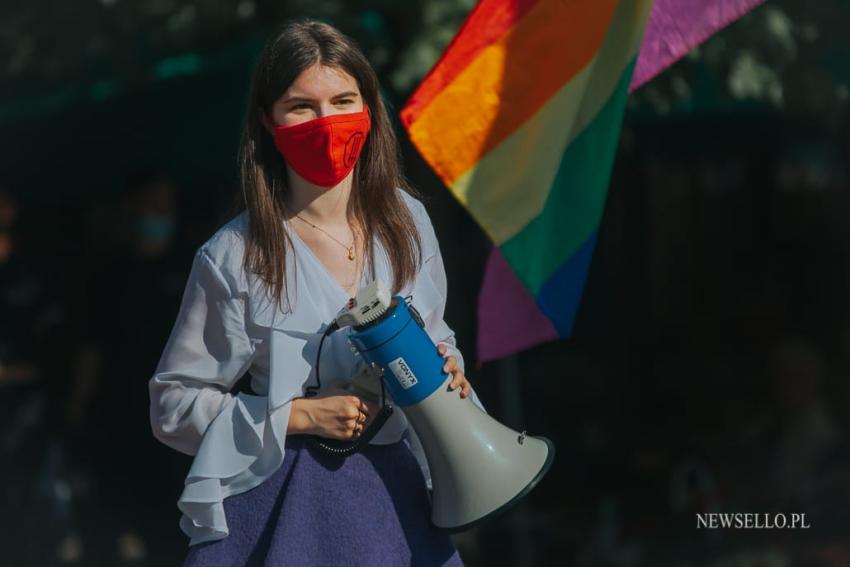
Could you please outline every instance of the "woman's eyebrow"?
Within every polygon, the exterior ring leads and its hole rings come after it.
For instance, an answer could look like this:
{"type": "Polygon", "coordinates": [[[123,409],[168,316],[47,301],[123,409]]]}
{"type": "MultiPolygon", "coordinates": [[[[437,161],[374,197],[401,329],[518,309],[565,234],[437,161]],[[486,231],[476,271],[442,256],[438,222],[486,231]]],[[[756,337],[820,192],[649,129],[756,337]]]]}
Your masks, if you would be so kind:
{"type": "Polygon", "coordinates": [[[286,98],[283,102],[286,104],[294,102],[312,102],[315,100],[311,98],[304,96],[293,96],[286,98]]]}
{"type": "MultiPolygon", "coordinates": [[[[284,104],[288,104],[296,102],[304,102],[311,103],[317,101],[314,98],[306,96],[294,95],[283,100],[284,104]]],[[[331,100],[335,100],[343,98],[350,98],[359,96],[359,93],[352,91],[345,91],[345,92],[334,95],[331,100]]]]}

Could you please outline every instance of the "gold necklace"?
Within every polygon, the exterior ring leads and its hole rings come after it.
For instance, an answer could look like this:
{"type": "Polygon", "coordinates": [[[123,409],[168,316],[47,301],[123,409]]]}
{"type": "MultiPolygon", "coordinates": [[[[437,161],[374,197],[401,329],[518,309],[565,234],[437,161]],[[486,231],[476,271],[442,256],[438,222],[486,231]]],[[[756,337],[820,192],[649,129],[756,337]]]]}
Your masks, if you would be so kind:
{"type": "Polygon", "coordinates": [[[354,249],[355,245],[354,243],[350,246],[345,245],[344,243],[340,241],[328,232],[320,227],[309,221],[299,216],[299,214],[295,214],[295,216],[312,227],[324,233],[329,237],[340,245],[347,250],[348,254],[348,259],[353,262],[356,258],[354,249]]]}

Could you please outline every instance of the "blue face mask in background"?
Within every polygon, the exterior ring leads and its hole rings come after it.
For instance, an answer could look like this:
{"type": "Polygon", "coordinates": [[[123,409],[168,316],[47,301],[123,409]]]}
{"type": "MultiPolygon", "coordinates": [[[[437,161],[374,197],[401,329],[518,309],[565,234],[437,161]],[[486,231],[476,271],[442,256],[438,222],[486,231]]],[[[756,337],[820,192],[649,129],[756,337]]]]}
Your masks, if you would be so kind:
{"type": "Polygon", "coordinates": [[[150,214],[142,214],[137,221],[137,233],[140,239],[147,242],[156,243],[163,243],[171,240],[176,230],[176,218],[172,215],[150,214]]]}

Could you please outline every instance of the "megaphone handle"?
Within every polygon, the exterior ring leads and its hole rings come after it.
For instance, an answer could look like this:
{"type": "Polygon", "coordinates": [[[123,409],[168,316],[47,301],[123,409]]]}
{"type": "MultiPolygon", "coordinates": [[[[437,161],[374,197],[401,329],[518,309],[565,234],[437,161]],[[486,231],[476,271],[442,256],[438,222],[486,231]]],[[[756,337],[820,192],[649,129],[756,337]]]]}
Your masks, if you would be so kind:
{"type": "MultiPolygon", "coordinates": [[[[382,375],[380,379],[381,389],[381,409],[367,429],[355,440],[351,441],[330,439],[312,435],[308,436],[307,443],[329,455],[341,457],[348,456],[358,451],[375,436],[393,413],[393,407],[387,403],[384,381],[382,375]]],[[[304,397],[308,398],[316,396],[321,388],[320,371],[321,350],[325,339],[339,328],[336,320],[326,328],[319,342],[315,366],[316,374],[316,385],[307,387],[304,397]]]]}
{"type": "MultiPolygon", "coordinates": [[[[320,369],[321,353],[324,341],[332,333],[340,328],[335,320],[324,331],[318,345],[315,368],[316,374],[316,386],[307,386],[304,397],[308,398],[316,396],[321,388],[320,369]]],[[[385,385],[383,378],[383,370],[378,367],[381,371],[381,377],[379,381],[381,388],[381,402],[382,408],[387,407],[385,385]]],[[[417,321],[421,324],[423,323],[417,311],[417,321]]]]}
{"type": "Polygon", "coordinates": [[[384,405],[367,429],[355,440],[351,441],[330,439],[312,435],[308,436],[307,443],[313,447],[329,455],[339,457],[345,457],[357,452],[375,436],[394,412],[394,408],[388,405],[384,405]]]}
{"type": "Polygon", "coordinates": [[[412,296],[406,296],[405,300],[412,319],[422,328],[425,329],[425,323],[417,309],[413,306],[412,301],[412,296]]]}

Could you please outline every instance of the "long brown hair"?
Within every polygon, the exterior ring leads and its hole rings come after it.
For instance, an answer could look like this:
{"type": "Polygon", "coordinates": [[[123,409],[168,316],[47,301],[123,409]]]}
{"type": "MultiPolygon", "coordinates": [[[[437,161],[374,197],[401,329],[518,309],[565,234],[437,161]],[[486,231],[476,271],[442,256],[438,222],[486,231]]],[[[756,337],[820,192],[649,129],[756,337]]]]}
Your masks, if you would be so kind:
{"type": "Polygon", "coordinates": [[[253,76],[240,150],[240,187],[235,210],[248,210],[249,226],[244,268],[262,279],[271,298],[278,302],[287,291],[285,271],[287,248],[293,246],[284,227],[285,199],[289,190],[284,159],[274,146],[273,137],[262,125],[262,112],[271,115],[272,106],[292,84],[302,72],[317,63],[344,71],[356,79],[364,103],[370,111],[372,126],[355,169],[347,216],[364,230],[366,256],[374,272],[374,237],[378,238],[387,253],[393,275],[393,293],[397,292],[412,280],[421,262],[421,242],[410,212],[397,189],[413,192],[401,175],[398,143],[380,94],[377,76],[361,51],[352,40],[330,25],[313,20],[287,23],[266,44],[253,76]]]}

